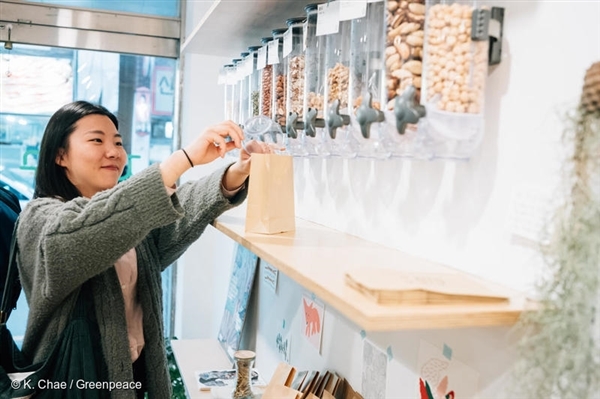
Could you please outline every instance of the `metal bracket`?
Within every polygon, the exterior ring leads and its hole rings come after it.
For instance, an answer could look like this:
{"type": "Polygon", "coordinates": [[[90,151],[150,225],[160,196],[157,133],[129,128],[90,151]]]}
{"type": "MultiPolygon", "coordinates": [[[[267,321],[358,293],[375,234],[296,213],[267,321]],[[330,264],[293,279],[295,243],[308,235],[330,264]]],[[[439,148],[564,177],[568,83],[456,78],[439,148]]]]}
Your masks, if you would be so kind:
{"type": "Polygon", "coordinates": [[[489,44],[488,65],[498,65],[501,61],[501,51],[503,34],[504,8],[498,7],[492,7],[491,10],[483,8],[474,10],[472,16],[472,24],[471,37],[473,41],[481,41],[488,40],[489,44]]]}

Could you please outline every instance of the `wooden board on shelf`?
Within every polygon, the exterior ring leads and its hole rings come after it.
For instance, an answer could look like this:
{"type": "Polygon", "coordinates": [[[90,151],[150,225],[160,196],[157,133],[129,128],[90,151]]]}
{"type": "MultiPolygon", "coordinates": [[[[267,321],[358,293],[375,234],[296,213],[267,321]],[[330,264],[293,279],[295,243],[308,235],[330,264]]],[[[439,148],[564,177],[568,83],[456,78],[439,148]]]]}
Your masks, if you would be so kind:
{"type": "Polygon", "coordinates": [[[429,305],[434,304],[445,305],[496,304],[509,302],[510,294],[497,291],[490,291],[489,287],[472,277],[461,273],[432,273],[370,267],[346,271],[345,280],[348,285],[362,293],[366,299],[385,305],[429,305]]]}
{"type": "Polygon", "coordinates": [[[240,207],[225,213],[213,223],[215,228],[249,249],[300,285],[310,291],[359,327],[367,331],[390,331],[408,329],[427,329],[486,326],[509,326],[514,324],[525,309],[533,309],[534,305],[523,294],[484,280],[475,278],[491,292],[499,292],[509,297],[508,301],[493,303],[476,302],[468,305],[420,305],[416,306],[396,305],[383,305],[365,298],[363,294],[346,284],[345,279],[346,272],[375,266],[385,268],[432,273],[455,273],[466,277],[474,277],[449,267],[432,262],[313,223],[297,218],[296,231],[273,235],[244,233],[244,208],[240,207]]]}

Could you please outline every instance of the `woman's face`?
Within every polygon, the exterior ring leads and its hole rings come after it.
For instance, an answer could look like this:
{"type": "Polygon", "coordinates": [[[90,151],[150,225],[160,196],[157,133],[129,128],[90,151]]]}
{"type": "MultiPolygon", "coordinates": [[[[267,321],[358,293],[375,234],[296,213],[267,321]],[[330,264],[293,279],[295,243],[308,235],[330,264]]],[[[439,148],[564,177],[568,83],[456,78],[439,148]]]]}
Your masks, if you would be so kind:
{"type": "Polygon", "coordinates": [[[65,168],[67,177],[83,196],[89,198],[101,191],[114,187],[118,182],[127,161],[127,156],[123,147],[122,138],[112,121],[107,116],[94,114],[83,117],[76,123],[75,128],[68,138],[68,150],[61,150],[57,156],[56,163],[65,168]]]}

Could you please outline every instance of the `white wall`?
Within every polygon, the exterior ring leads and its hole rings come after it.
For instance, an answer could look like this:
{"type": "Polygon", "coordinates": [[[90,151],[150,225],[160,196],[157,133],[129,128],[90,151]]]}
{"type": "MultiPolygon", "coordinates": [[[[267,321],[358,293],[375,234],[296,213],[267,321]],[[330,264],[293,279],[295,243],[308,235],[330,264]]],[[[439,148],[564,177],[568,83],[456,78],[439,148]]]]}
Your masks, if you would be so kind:
{"type": "MultiPolygon", "coordinates": [[[[506,8],[502,64],[490,70],[486,100],[486,132],[481,148],[469,162],[391,160],[386,162],[363,160],[296,160],[297,215],[354,235],[458,268],[529,292],[542,266],[533,245],[518,239],[512,233],[511,217],[516,205],[542,210],[545,204],[537,199],[552,195],[560,170],[562,114],[578,102],[585,71],[593,62],[600,60],[600,2],[506,1],[485,2],[506,8]],[[515,205],[513,196],[526,199],[515,205]]],[[[256,341],[257,365],[268,378],[279,360],[273,342],[283,319],[293,335],[291,363],[301,369],[335,369],[348,378],[354,387],[361,390],[362,340],[359,328],[326,307],[322,355],[315,353],[299,335],[302,319],[298,312],[303,288],[282,275],[276,296],[259,284],[255,320],[259,330],[256,341]]],[[[387,398],[416,397],[417,353],[421,338],[440,348],[445,344],[453,349],[453,357],[479,373],[479,398],[506,397],[503,376],[514,359],[514,338],[506,328],[459,329],[368,334],[368,338],[384,351],[389,345],[394,355],[388,366],[387,398]]],[[[233,247],[230,241],[212,228],[187,252],[178,276],[180,283],[178,303],[180,338],[216,337],[225,298],[233,247]]],[[[228,61],[205,56],[186,56],[182,127],[184,143],[201,128],[222,118],[221,89],[215,85],[218,68],[228,61]]],[[[232,57],[242,49],[232,48],[232,57]]],[[[194,170],[194,177],[205,172],[194,170]]]]}

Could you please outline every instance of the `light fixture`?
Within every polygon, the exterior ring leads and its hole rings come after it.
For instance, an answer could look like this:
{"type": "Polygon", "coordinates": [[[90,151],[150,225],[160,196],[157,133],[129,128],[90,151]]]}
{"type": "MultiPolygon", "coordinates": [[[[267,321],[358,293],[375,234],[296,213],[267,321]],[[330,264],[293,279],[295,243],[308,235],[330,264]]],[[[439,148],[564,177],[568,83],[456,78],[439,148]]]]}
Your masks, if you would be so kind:
{"type": "Polygon", "coordinates": [[[9,24],[5,26],[8,31],[8,38],[5,42],[4,47],[4,49],[8,50],[12,50],[13,48],[13,44],[11,40],[11,36],[12,26],[13,25],[9,24]]]}

